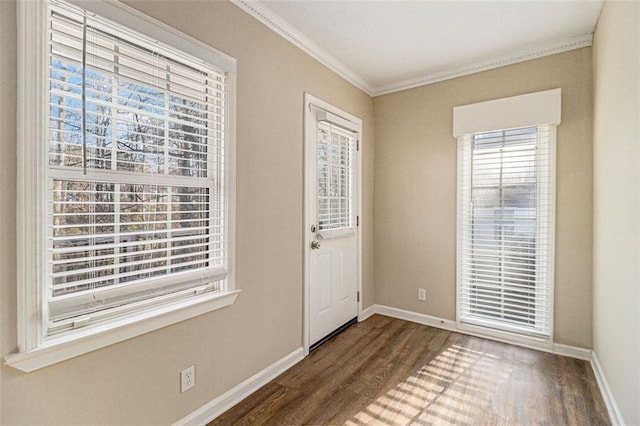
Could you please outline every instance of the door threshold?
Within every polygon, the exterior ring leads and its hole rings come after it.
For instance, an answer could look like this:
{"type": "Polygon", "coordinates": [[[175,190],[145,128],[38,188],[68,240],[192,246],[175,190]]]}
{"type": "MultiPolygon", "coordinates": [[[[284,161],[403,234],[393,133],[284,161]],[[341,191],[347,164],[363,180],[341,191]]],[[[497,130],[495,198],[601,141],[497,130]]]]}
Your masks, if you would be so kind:
{"type": "Polygon", "coordinates": [[[322,345],[335,337],[344,331],[351,326],[357,323],[357,317],[350,320],[327,335],[309,347],[309,353],[310,353],[322,345]]]}

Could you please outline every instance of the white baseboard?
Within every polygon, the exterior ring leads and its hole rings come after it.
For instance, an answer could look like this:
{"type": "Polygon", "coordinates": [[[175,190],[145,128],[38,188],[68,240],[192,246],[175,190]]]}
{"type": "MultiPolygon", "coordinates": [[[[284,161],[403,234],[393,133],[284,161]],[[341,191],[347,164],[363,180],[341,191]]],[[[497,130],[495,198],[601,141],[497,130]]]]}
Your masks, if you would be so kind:
{"type": "Polygon", "coordinates": [[[588,361],[592,361],[592,350],[578,347],[554,343],[553,345],[552,352],[559,355],[565,356],[588,361]]]}
{"type": "Polygon", "coordinates": [[[458,331],[456,327],[455,321],[448,320],[424,314],[383,305],[373,305],[375,313],[395,318],[443,329],[451,331],[458,331]]]}
{"type": "Polygon", "coordinates": [[[616,402],[598,358],[595,352],[593,350],[592,353],[591,364],[599,387],[609,414],[612,425],[625,425],[624,419],[616,402]]]}
{"type": "Polygon", "coordinates": [[[376,306],[378,305],[372,305],[361,311],[360,316],[359,314],[358,320],[359,322],[364,321],[376,313],[376,306]]]}
{"type": "Polygon", "coordinates": [[[506,343],[575,358],[590,361],[592,358],[592,351],[588,349],[566,345],[558,344],[553,344],[550,348],[548,343],[543,345],[537,345],[530,342],[513,340],[499,336],[475,332],[472,330],[459,328],[455,321],[432,316],[383,305],[377,304],[367,308],[368,313],[367,317],[374,314],[378,314],[409,321],[450,331],[498,341],[506,343]]]}
{"type": "Polygon", "coordinates": [[[299,348],[292,352],[231,389],[173,424],[175,426],[205,425],[281,374],[299,362],[304,358],[304,353],[303,348],[299,348]]]}

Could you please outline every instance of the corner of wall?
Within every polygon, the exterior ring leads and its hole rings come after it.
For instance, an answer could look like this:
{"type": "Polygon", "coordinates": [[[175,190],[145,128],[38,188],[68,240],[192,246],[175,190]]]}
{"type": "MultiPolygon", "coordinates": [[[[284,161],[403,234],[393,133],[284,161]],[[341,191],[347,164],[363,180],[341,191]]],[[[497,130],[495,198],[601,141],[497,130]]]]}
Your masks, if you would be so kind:
{"type": "Polygon", "coordinates": [[[640,281],[640,224],[638,220],[640,207],[640,92],[640,2],[605,1],[595,32],[593,54],[594,110],[594,177],[593,312],[594,367],[613,422],[623,424],[640,424],[640,329],[640,291],[637,286],[640,281]]]}

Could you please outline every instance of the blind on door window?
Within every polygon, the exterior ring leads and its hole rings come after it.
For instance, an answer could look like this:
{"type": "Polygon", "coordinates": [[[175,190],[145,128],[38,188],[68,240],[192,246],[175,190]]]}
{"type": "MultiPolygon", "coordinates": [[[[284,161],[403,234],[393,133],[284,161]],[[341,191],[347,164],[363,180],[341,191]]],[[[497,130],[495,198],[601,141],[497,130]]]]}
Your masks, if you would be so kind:
{"type": "Polygon", "coordinates": [[[48,235],[48,290],[50,330],[64,329],[80,317],[107,315],[108,310],[118,310],[189,293],[205,285],[207,291],[222,289],[226,272],[226,237],[224,159],[226,75],[224,71],[80,9],[56,1],[50,8],[48,32],[48,235]]]}
{"type": "Polygon", "coordinates": [[[354,228],[353,200],[354,190],[354,172],[356,164],[356,137],[354,133],[322,120],[318,123],[317,136],[317,219],[319,231],[327,231],[348,230],[354,228]]]}
{"type": "Polygon", "coordinates": [[[552,167],[555,137],[555,126],[534,126],[524,128],[478,133],[459,137],[459,240],[459,310],[461,322],[549,337],[551,321],[551,297],[553,242],[553,214],[552,167]]]}

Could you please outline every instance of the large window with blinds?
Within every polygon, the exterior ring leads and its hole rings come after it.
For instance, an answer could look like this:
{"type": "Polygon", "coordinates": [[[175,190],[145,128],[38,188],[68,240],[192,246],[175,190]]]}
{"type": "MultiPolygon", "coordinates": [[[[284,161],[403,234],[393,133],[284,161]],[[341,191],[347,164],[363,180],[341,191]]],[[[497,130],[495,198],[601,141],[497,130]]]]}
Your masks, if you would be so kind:
{"type": "Polygon", "coordinates": [[[547,339],[551,337],[552,315],[554,215],[554,181],[555,125],[545,124],[475,132],[458,135],[458,320],[463,325],[477,326],[547,339]]]}
{"type": "Polygon", "coordinates": [[[460,138],[463,187],[460,195],[463,211],[461,258],[461,277],[460,302],[463,321],[472,322],[544,334],[548,334],[550,290],[546,277],[549,250],[545,250],[549,239],[549,182],[548,169],[549,147],[548,128],[543,126],[478,133],[460,138]]]}
{"type": "Polygon", "coordinates": [[[222,296],[233,291],[232,272],[233,241],[232,216],[233,92],[235,63],[232,59],[126,7],[107,2],[84,3],[92,11],[65,1],[51,0],[45,4],[21,6],[46,16],[45,27],[41,31],[47,43],[31,40],[40,56],[33,63],[41,63],[43,84],[33,82],[44,91],[33,94],[33,103],[41,108],[42,128],[34,133],[39,140],[29,141],[37,167],[22,172],[24,184],[37,189],[35,224],[41,236],[30,234],[41,258],[28,260],[38,267],[32,284],[40,299],[31,305],[42,327],[35,338],[25,338],[25,349],[32,349],[48,339],[86,327],[163,309],[222,296]]]}

